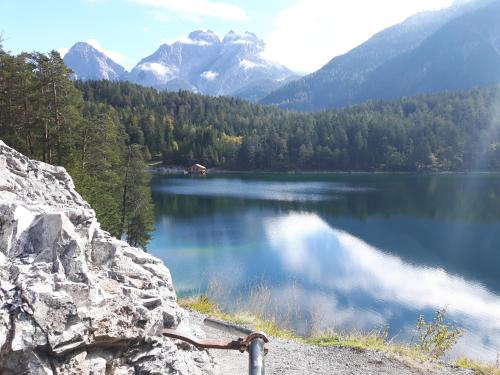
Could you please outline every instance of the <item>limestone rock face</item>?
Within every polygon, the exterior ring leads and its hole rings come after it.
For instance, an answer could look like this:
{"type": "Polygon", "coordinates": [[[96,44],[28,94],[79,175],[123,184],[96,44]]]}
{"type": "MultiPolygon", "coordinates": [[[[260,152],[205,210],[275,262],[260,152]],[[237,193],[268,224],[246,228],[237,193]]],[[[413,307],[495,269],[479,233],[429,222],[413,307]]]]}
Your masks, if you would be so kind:
{"type": "Polygon", "coordinates": [[[178,326],[185,313],[178,306],[169,271],[159,259],[112,237],[101,229],[91,208],[74,189],[73,181],[63,168],[31,160],[0,142],[0,374],[209,374],[213,372],[213,364],[207,353],[161,337],[161,328],[178,326]]]}

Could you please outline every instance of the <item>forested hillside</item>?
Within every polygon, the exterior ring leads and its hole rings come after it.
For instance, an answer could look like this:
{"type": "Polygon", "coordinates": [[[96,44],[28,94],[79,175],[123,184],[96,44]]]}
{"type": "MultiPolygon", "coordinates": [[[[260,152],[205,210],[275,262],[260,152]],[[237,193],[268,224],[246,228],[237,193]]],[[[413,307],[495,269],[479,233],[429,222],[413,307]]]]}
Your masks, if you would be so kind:
{"type": "Polygon", "coordinates": [[[129,138],[116,110],[108,105],[82,100],[82,95],[69,79],[70,72],[64,64],[59,54],[54,51],[49,54],[33,53],[14,56],[2,51],[0,46],[0,138],[8,144],[31,158],[66,167],[73,178],[78,191],[94,208],[103,227],[117,237],[125,236],[131,245],[145,247],[149,239],[149,233],[153,226],[153,214],[149,184],[149,176],[146,170],[145,157],[147,149],[129,138]]]}
{"type": "Polygon", "coordinates": [[[386,102],[378,101],[340,110],[309,114],[256,105],[238,99],[206,97],[186,92],[171,93],[161,92],[127,83],[114,83],[107,81],[77,83],[78,88],[83,91],[85,101],[97,105],[104,104],[114,108],[131,141],[146,146],[153,157],[161,158],[165,163],[187,165],[198,161],[212,167],[256,170],[377,170],[400,171],[437,170],[493,170],[500,168],[500,120],[498,113],[500,102],[497,87],[468,92],[421,96],[386,102]]]}
{"type": "Polygon", "coordinates": [[[281,87],[264,98],[260,103],[277,105],[282,107],[307,111],[315,111],[338,108],[361,103],[369,99],[394,99],[418,94],[471,89],[500,83],[500,72],[498,68],[500,60],[500,27],[500,0],[475,0],[473,1],[455,1],[451,7],[414,15],[403,22],[381,31],[364,43],[345,54],[334,58],[318,71],[281,87]]]}

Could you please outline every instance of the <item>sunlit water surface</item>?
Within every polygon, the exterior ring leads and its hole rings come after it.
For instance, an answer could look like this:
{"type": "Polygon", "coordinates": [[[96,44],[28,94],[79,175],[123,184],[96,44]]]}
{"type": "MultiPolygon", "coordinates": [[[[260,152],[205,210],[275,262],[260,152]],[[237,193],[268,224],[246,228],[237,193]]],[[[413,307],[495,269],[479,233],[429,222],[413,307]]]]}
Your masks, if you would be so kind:
{"type": "Polygon", "coordinates": [[[265,306],[285,319],[300,333],[327,328],[372,330],[390,326],[390,334],[402,340],[412,340],[416,320],[421,312],[430,320],[438,309],[446,308],[448,318],[466,330],[452,354],[494,360],[500,347],[500,175],[488,174],[462,175],[401,175],[339,174],[335,175],[219,175],[201,179],[160,176],[153,178],[153,195],[156,211],[156,227],[149,251],[166,262],[170,269],[179,295],[204,293],[209,285],[219,302],[229,307],[251,305],[257,309],[265,306]]]}

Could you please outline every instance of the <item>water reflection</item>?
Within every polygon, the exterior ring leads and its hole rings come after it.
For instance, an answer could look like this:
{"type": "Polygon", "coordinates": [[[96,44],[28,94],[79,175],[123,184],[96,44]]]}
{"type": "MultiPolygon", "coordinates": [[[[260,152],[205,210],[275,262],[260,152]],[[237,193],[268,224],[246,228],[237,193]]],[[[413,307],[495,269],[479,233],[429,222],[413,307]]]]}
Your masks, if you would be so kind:
{"type": "Polygon", "coordinates": [[[193,183],[193,180],[184,178],[174,178],[169,180],[169,184],[154,188],[157,191],[181,195],[191,195],[217,197],[218,196],[265,200],[293,202],[293,201],[306,202],[310,202],[326,200],[335,198],[331,193],[342,193],[368,191],[371,189],[351,186],[344,183],[336,182],[307,182],[245,181],[238,179],[226,179],[222,178],[214,179],[201,179],[193,183]]]}
{"type": "MultiPolygon", "coordinates": [[[[386,310],[382,315],[373,312],[373,301],[390,306],[392,310],[434,311],[445,307],[450,317],[465,325],[468,331],[455,351],[470,355],[473,347],[476,356],[493,358],[496,353],[495,348],[500,348],[500,298],[486,289],[483,285],[468,281],[461,277],[449,274],[443,269],[422,267],[406,263],[396,256],[382,252],[348,233],[333,228],[315,214],[291,214],[285,217],[267,221],[266,226],[271,249],[279,254],[283,266],[291,273],[303,275],[308,282],[323,290],[322,294],[309,296],[312,305],[319,304],[327,323],[336,323],[344,326],[349,322],[358,322],[358,328],[365,328],[376,323],[390,323],[391,317],[386,310]],[[350,298],[362,294],[366,311],[360,312],[359,298],[350,298]],[[345,300],[344,304],[351,307],[344,308],[336,302],[340,295],[345,300]],[[333,295],[330,299],[325,293],[325,289],[333,295]],[[358,309],[352,308],[355,303],[358,309]]],[[[412,325],[401,326],[402,332],[410,332],[412,325]]]]}
{"type": "Polygon", "coordinates": [[[411,338],[413,327],[419,314],[424,312],[430,319],[436,310],[445,307],[450,317],[468,330],[454,352],[492,360],[500,347],[500,280],[498,273],[500,238],[500,175],[434,175],[426,176],[404,175],[335,175],[301,176],[266,175],[262,176],[210,177],[206,179],[158,178],[152,184],[157,218],[156,230],[149,250],[166,261],[172,272],[176,289],[181,294],[194,294],[205,291],[210,280],[218,280],[222,302],[255,304],[248,291],[263,283],[270,289],[271,308],[280,308],[287,317],[295,317],[294,323],[299,331],[328,327],[371,329],[388,325],[399,338],[411,338]]]}

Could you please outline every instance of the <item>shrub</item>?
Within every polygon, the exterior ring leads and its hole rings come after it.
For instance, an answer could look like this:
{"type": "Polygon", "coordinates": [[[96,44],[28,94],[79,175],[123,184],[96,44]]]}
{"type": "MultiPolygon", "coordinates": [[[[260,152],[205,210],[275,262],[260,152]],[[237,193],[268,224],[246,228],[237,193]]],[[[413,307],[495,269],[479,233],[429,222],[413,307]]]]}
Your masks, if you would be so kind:
{"type": "Polygon", "coordinates": [[[417,347],[434,358],[441,358],[448,350],[454,346],[464,331],[445,321],[446,309],[437,311],[433,321],[426,322],[424,316],[420,315],[416,325],[418,337],[417,347]]]}

